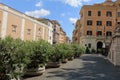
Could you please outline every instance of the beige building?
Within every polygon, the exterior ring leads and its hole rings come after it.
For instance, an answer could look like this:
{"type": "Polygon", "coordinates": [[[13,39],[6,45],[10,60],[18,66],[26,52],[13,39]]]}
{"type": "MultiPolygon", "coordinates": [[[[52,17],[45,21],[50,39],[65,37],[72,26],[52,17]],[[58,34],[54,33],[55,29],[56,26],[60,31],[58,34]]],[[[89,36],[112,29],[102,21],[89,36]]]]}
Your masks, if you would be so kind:
{"type": "Polygon", "coordinates": [[[52,44],[53,44],[53,29],[54,25],[51,20],[44,18],[38,18],[37,20],[47,25],[48,29],[48,33],[47,38],[48,36],[48,42],[52,44]]]}
{"type": "Polygon", "coordinates": [[[80,17],[81,17],[79,21],[79,28],[81,29],[78,29],[73,32],[75,35],[72,36],[77,36],[76,42],[80,42],[80,44],[86,47],[89,47],[89,49],[93,49],[97,50],[102,48],[106,48],[110,46],[111,39],[115,28],[115,24],[118,22],[120,25],[120,0],[116,0],[114,3],[112,0],[107,0],[104,2],[99,4],[89,5],[84,5],[80,11],[80,17]],[[79,36],[76,35],[79,33],[79,36]]]}
{"type": "Polygon", "coordinates": [[[52,20],[53,26],[54,24],[53,29],[53,44],[58,44],[59,42],[60,29],[60,23],[59,25],[58,21],[54,20],[52,20]]]}
{"type": "Polygon", "coordinates": [[[81,27],[80,23],[80,19],[78,20],[77,21],[75,25],[75,28],[73,32],[72,43],[79,44],[80,44],[80,25],[81,27]]]}
{"type": "Polygon", "coordinates": [[[66,37],[66,42],[67,44],[71,44],[71,41],[69,37],[66,37]]]}
{"type": "Polygon", "coordinates": [[[62,30],[64,29],[60,28],[59,39],[59,43],[66,43],[66,33],[62,30]]]}
{"type": "Polygon", "coordinates": [[[7,36],[11,36],[16,39],[17,38],[19,38],[23,40],[36,40],[43,39],[51,43],[52,38],[51,34],[52,36],[51,30],[52,32],[52,28],[51,28],[47,25],[41,22],[26,15],[7,6],[3,4],[0,4],[0,36],[1,38],[5,38],[7,36]]]}

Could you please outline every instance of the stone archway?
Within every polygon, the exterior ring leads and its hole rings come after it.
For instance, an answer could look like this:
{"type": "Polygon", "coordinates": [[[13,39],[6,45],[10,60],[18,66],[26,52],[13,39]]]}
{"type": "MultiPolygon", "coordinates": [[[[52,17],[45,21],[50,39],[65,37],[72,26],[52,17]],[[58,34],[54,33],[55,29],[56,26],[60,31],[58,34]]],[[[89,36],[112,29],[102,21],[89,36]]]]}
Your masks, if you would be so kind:
{"type": "Polygon", "coordinates": [[[103,52],[102,51],[103,42],[99,41],[98,43],[97,41],[97,52],[99,53],[103,52]]]}

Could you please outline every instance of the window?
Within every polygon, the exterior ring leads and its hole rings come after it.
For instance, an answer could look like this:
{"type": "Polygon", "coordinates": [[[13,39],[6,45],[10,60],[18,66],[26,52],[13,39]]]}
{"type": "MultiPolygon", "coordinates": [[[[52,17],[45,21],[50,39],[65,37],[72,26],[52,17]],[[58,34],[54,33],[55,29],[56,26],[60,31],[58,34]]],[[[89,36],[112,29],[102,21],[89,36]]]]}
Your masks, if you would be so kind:
{"type": "Polygon", "coordinates": [[[0,28],[1,26],[1,20],[0,22],[0,28]]]}
{"type": "Polygon", "coordinates": [[[97,21],[97,25],[96,23],[97,26],[102,26],[102,21],[97,21]]]}
{"type": "Polygon", "coordinates": [[[55,27],[54,30],[55,31],[56,31],[55,27]]]}
{"type": "Polygon", "coordinates": [[[17,25],[12,25],[12,32],[16,32],[17,25]]]}
{"type": "Polygon", "coordinates": [[[88,16],[91,16],[92,12],[90,11],[88,11],[88,16]]]}
{"type": "Polygon", "coordinates": [[[87,25],[92,25],[92,20],[87,20],[87,25]]]}
{"type": "Polygon", "coordinates": [[[120,17],[120,12],[118,12],[118,17],[120,17]]]}
{"type": "Polygon", "coordinates": [[[98,16],[101,16],[101,11],[98,11],[98,16]]]}
{"type": "Polygon", "coordinates": [[[87,35],[91,36],[92,35],[92,31],[87,31],[87,35]]]}
{"type": "Polygon", "coordinates": [[[106,36],[112,36],[112,32],[111,31],[107,31],[106,34],[106,36]]]}
{"type": "Polygon", "coordinates": [[[106,26],[112,26],[112,21],[106,21],[106,26]]]}
{"type": "Polygon", "coordinates": [[[41,34],[41,28],[38,29],[38,34],[41,34]]]}
{"type": "Polygon", "coordinates": [[[117,24],[120,24],[120,22],[117,22],[117,24]]]}
{"type": "Polygon", "coordinates": [[[27,29],[27,34],[30,35],[31,33],[31,29],[27,29]]]}
{"type": "Polygon", "coordinates": [[[88,43],[88,48],[91,48],[91,43],[88,43]]]}
{"type": "Polygon", "coordinates": [[[106,14],[107,17],[112,17],[112,12],[111,11],[107,11],[106,14]]]}
{"type": "Polygon", "coordinates": [[[102,31],[97,31],[97,36],[102,36],[102,31]]]}

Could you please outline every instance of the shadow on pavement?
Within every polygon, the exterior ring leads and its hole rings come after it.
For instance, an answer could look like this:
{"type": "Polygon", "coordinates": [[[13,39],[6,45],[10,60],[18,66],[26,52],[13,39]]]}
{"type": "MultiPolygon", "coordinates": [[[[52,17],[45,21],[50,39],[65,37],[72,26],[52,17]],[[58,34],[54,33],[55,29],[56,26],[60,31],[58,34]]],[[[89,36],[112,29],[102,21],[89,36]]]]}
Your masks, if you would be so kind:
{"type": "Polygon", "coordinates": [[[82,59],[83,63],[82,61],[84,67],[82,68],[61,68],[61,71],[48,72],[51,74],[53,75],[48,75],[47,78],[56,77],[61,77],[65,79],[66,80],[120,80],[120,72],[107,60],[102,57],[96,56],[91,56],[87,55],[89,56],[83,56],[79,59],[82,59]]]}

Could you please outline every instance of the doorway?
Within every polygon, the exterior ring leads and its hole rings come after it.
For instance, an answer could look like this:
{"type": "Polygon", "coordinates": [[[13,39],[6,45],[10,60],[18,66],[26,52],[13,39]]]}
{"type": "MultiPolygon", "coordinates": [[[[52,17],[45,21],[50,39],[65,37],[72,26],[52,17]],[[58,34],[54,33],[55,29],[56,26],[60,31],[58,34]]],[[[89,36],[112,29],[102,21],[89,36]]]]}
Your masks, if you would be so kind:
{"type": "Polygon", "coordinates": [[[97,51],[98,53],[102,53],[102,48],[103,44],[100,40],[98,43],[97,41],[97,51]]]}

